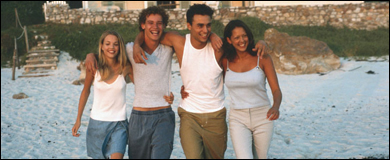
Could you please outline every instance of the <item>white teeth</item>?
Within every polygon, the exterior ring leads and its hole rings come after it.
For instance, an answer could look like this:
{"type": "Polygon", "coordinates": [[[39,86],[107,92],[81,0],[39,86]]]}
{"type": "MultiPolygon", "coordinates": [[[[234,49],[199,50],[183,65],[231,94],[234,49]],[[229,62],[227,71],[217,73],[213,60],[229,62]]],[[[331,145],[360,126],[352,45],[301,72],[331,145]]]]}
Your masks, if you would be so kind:
{"type": "Polygon", "coordinates": [[[153,31],[150,33],[154,34],[158,34],[158,32],[153,32],[153,31]]]}

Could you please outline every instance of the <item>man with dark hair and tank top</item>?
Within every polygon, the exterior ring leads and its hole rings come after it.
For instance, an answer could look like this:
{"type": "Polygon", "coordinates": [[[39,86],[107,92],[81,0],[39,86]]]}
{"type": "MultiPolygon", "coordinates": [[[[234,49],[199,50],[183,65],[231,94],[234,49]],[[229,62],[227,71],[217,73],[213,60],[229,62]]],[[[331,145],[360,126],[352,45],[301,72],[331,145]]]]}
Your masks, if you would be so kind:
{"type": "MultiPolygon", "coordinates": [[[[143,9],[139,16],[139,29],[143,34],[144,38],[144,42],[141,48],[146,53],[148,65],[136,64],[133,58],[133,42],[127,43],[126,48],[127,54],[133,68],[133,72],[135,89],[135,94],[132,111],[129,121],[129,127],[128,155],[130,159],[169,159],[173,149],[173,145],[175,125],[175,115],[170,105],[173,101],[173,95],[170,91],[171,75],[171,66],[173,50],[170,46],[164,45],[159,42],[164,29],[167,25],[169,18],[164,9],[154,6],[143,9]]],[[[93,68],[90,62],[86,62],[87,67],[93,68]]],[[[88,54],[87,61],[89,59],[91,54],[88,54]]]]}
{"type": "MultiPolygon", "coordinates": [[[[222,52],[220,49],[222,45],[222,41],[219,36],[211,32],[211,24],[213,11],[209,6],[202,4],[194,4],[187,10],[187,26],[190,31],[185,37],[175,32],[166,32],[160,40],[161,44],[173,46],[178,59],[182,79],[185,90],[189,94],[186,99],[182,99],[178,108],[178,113],[180,117],[180,133],[182,148],[187,159],[201,159],[208,158],[223,159],[225,151],[227,147],[227,136],[226,109],[223,105],[224,101],[223,78],[222,69],[220,65],[220,60],[222,56],[222,52]],[[213,42],[208,42],[210,38],[213,42]]],[[[142,42],[142,34],[139,34],[135,41],[133,58],[136,63],[145,63],[144,59],[146,54],[142,52],[141,46],[142,42]]]]}

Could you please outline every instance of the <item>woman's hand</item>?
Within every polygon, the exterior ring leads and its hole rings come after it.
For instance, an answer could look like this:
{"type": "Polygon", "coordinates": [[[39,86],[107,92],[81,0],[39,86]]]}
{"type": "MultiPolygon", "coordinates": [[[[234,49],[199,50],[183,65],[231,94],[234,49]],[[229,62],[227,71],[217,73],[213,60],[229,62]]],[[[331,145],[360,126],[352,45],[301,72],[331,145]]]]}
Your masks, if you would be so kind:
{"type": "Polygon", "coordinates": [[[72,135],[75,137],[79,137],[80,135],[81,134],[77,133],[79,128],[80,128],[80,122],[76,122],[73,127],[72,130],[72,135]]]}
{"type": "Polygon", "coordinates": [[[272,107],[272,109],[271,107],[267,113],[267,119],[271,120],[269,121],[276,120],[279,118],[279,113],[280,115],[279,111],[280,110],[274,107],[272,107]]]}
{"type": "Polygon", "coordinates": [[[167,102],[170,104],[172,104],[174,100],[174,96],[172,92],[171,91],[170,96],[168,96],[164,95],[164,98],[166,101],[167,102]]]}

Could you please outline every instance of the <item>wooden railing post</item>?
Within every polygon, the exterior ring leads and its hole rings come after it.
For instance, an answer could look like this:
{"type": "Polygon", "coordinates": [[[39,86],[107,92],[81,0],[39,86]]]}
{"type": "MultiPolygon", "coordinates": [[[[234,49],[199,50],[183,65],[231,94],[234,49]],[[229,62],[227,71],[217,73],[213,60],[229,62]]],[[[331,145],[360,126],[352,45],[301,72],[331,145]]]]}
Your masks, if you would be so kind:
{"type": "Polygon", "coordinates": [[[14,37],[15,47],[13,56],[13,60],[12,75],[12,80],[15,80],[15,66],[16,60],[17,48],[16,37],[14,37]]]}

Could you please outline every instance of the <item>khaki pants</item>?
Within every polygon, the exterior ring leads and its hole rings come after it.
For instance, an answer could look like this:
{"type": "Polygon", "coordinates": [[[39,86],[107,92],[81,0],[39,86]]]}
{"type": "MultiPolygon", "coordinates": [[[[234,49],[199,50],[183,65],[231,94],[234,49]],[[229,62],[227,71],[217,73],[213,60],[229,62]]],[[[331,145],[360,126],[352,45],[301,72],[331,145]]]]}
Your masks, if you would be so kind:
{"type": "Polygon", "coordinates": [[[178,107],[178,113],[180,117],[180,134],[181,142],[185,155],[187,159],[223,159],[227,146],[227,135],[226,112],[226,107],[220,110],[212,113],[192,113],[186,111],[180,107],[178,107]]]}

